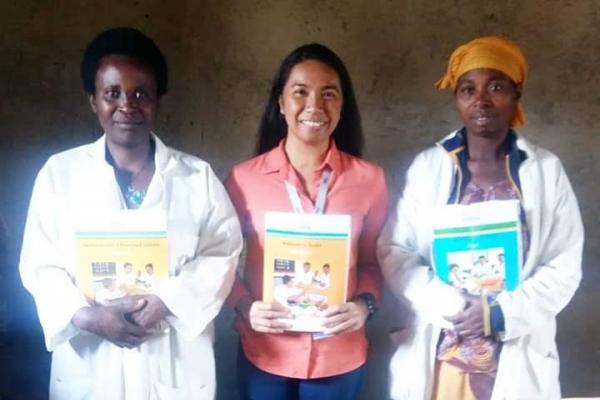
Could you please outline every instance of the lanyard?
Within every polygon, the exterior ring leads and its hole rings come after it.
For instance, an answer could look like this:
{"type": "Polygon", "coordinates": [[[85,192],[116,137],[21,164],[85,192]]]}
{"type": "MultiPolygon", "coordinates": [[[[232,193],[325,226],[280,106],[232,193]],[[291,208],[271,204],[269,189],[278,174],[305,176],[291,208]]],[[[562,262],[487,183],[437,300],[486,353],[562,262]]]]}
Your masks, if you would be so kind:
{"type": "MultiPolygon", "coordinates": [[[[330,182],[331,173],[331,169],[325,168],[323,172],[319,186],[319,190],[317,196],[315,204],[315,214],[323,214],[325,208],[326,198],[330,182]]],[[[290,182],[286,180],[285,183],[289,198],[295,213],[304,213],[300,198],[297,190],[290,182]]]]}

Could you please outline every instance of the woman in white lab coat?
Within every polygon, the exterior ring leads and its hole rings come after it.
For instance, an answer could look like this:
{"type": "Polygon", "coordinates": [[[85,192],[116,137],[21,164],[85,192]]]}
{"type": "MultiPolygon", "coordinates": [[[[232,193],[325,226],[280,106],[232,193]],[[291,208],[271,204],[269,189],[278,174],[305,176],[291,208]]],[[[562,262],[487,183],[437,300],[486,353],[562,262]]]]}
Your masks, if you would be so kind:
{"type": "Polygon", "coordinates": [[[437,86],[454,90],[454,103],[465,127],[448,135],[434,146],[418,154],[407,173],[404,192],[379,240],[378,255],[387,283],[394,293],[409,300],[415,317],[402,336],[391,364],[391,398],[399,400],[444,399],[468,400],[549,400],[560,399],[559,362],[556,344],[556,316],[570,301],[581,280],[581,257],[584,235],[577,201],[560,160],[553,154],[517,135],[513,128],[522,126],[525,120],[520,98],[527,76],[527,64],[521,49],[510,40],[500,37],[482,37],[458,47],[449,59],[447,72],[437,86]],[[468,204],[510,199],[518,199],[521,209],[523,264],[519,274],[520,284],[513,290],[494,291],[475,296],[439,279],[431,259],[432,235],[430,214],[435,207],[453,203],[468,204]],[[453,307],[455,298],[464,297],[464,306],[453,307]]]}
{"type": "Polygon", "coordinates": [[[167,90],[167,67],[164,57],[153,41],[134,28],[118,28],[103,32],[91,42],[84,54],[81,71],[84,87],[105,134],[95,142],[51,156],[39,173],[33,191],[25,230],[20,267],[23,283],[35,299],[48,350],[53,353],[50,387],[50,397],[54,399],[213,399],[215,390],[212,323],[230,289],[235,266],[241,247],[239,224],[227,194],[207,163],[195,157],[167,147],[152,132],[160,100],[167,90]],[[167,215],[169,276],[153,294],[129,295],[107,305],[97,304],[84,295],[76,284],[78,265],[74,235],[79,216],[88,214],[105,215],[125,209],[137,209],[167,215]]]}

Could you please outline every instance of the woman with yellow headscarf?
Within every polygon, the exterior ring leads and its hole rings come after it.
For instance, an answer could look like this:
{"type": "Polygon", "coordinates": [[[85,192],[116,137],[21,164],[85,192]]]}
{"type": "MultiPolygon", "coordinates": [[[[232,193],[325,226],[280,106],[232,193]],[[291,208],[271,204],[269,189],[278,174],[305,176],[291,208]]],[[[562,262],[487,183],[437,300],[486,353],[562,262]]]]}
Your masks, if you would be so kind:
{"type": "Polygon", "coordinates": [[[410,301],[414,315],[409,326],[402,334],[391,364],[392,379],[391,394],[392,399],[478,400],[499,399],[560,399],[558,356],[555,341],[556,315],[570,300],[580,282],[583,230],[577,202],[560,160],[553,154],[530,143],[513,130],[526,123],[520,96],[527,79],[527,61],[517,44],[501,37],[481,37],[459,47],[451,55],[446,72],[436,84],[439,89],[453,89],[456,108],[464,126],[417,156],[408,170],[404,192],[379,240],[378,256],[386,279],[396,295],[410,301]],[[432,212],[441,206],[452,204],[472,205],[492,200],[517,200],[520,208],[520,246],[522,263],[517,264],[518,284],[508,289],[508,281],[489,287],[464,284],[476,280],[485,282],[487,269],[506,278],[504,254],[495,254],[492,249],[474,259],[472,267],[461,269],[456,263],[447,267],[451,273],[441,274],[432,261],[432,212]]]}

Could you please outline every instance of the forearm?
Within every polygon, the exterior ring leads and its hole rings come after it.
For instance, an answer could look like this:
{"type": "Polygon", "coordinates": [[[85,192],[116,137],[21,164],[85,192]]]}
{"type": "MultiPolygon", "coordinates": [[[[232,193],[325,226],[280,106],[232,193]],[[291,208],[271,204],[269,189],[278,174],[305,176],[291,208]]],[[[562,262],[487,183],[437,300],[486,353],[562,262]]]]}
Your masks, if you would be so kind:
{"type": "Polygon", "coordinates": [[[243,298],[247,297],[252,298],[252,296],[250,292],[238,274],[235,274],[234,281],[230,292],[225,302],[230,309],[236,309],[238,304],[243,298]]]}
{"type": "Polygon", "coordinates": [[[72,319],[78,310],[89,305],[87,300],[65,271],[57,267],[51,266],[41,266],[35,267],[29,264],[29,260],[21,263],[21,271],[23,283],[31,293],[36,303],[39,319],[44,332],[46,348],[51,351],[59,345],[69,340],[77,334],[78,330],[72,323],[72,319]]]}
{"type": "Polygon", "coordinates": [[[543,266],[538,268],[535,274],[526,280],[513,292],[502,292],[497,298],[505,320],[505,332],[502,339],[507,340],[525,335],[545,324],[552,319],[568,304],[579,284],[581,274],[578,268],[567,269],[566,271],[558,271],[553,267],[543,266]]]}
{"type": "Polygon", "coordinates": [[[249,292],[247,295],[245,295],[238,300],[234,307],[235,312],[238,314],[248,322],[249,322],[249,314],[251,307],[254,302],[254,299],[250,296],[249,292]]]}
{"type": "Polygon", "coordinates": [[[90,325],[90,307],[86,306],[78,310],[72,317],[71,322],[78,328],[82,330],[89,331],[90,325]]]}
{"type": "Polygon", "coordinates": [[[223,265],[221,261],[208,262],[204,259],[194,261],[195,267],[184,267],[189,270],[171,278],[161,285],[156,294],[170,311],[171,315],[166,317],[167,322],[182,333],[189,341],[203,332],[206,327],[217,315],[231,287],[232,275],[230,270],[233,266],[223,265]]]}

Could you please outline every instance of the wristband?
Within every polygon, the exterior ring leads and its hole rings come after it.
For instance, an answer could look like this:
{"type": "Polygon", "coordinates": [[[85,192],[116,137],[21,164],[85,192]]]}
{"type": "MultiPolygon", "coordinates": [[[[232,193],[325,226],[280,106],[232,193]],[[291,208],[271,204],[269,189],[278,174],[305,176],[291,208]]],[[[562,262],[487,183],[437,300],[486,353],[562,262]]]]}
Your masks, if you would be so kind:
{"type": "Polygon", "coordinates": [[[378,310],[378,308],[376,304],[376,300],[374,295],[370,293],[362,293],[357,295],[352,299],[361,299],[364,301],[367,308],[368,313],[367,320],[371,320],[378,310]]]}

